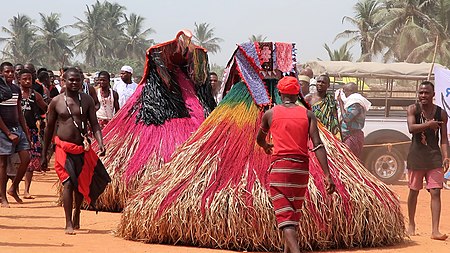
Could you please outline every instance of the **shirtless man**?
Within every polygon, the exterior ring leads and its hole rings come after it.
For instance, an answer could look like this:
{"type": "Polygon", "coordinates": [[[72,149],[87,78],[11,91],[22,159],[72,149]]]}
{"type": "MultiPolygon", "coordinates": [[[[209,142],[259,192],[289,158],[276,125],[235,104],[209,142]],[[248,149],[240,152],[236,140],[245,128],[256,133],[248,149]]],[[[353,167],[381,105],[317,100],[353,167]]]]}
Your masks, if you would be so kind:
{"type": "Polygon", "coordinates": [[[91,169],[96,164],[90,164],[87,158],[93,152],[87,139],[87,126],[89,122],[98,144],[100,155],[104,155],[105,151],[103,144],[101,131],[97,119],[93,99],[87,94],[80,92],[80,88],[82,84],[82,77],[78,69],[70,68],[64,72],[63,79],[66,88],[64,92],[53,98],[49,106],[47,118],[48,122],[45,133],[41,162],[43,169],[48,167],[46,154],[56,126],[55,137],[56,150],[55,151],[55,170],[63,185],[63,203],[66,221],[65,234],[75,234],[73,229],[79,229],[80,225],[80,210],[83,199],[83,196],[89,201],[90,192],[79,192],[83,189],[90,189],[90,182],[86,182],[85,172],[91,169]],[[73,196],[75,192],[75,207],[72,221],[72,214],[73,196]]]}

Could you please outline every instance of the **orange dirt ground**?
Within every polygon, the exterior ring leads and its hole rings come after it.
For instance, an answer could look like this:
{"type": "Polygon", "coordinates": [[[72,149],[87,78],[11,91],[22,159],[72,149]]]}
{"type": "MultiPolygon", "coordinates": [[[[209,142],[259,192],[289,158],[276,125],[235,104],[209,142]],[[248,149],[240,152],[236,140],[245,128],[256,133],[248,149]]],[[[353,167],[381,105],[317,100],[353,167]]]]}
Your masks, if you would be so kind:
{"type": "MultiPolygon", "coordinates": [[[[24,200],[25,204],[16,204],[10,197],[11,208],[0,208],[0,253],[12,252],[16,253],[27,252],[97,252],[119,253],[126,252],[176,253],[199,253],[234,252],[223,250],[217,250],[189,247],[147,244],[125,240],[114,236],[114,231],[120,220],[120,214],[101,212],[97,214],[92,211],[82,211],[81,220],[81,230],[74,236],[65,235],[63,230],[64,222],[63,208],[55,204],[57,198],[55,194],[57,178],[53,171],[45,174],[38,174],[34,176],[31,192],[36,198],[32,200],[24,200]]],[[[439,253],[450,252],[450,238],[446,241],[436,241],[430,239],[431,221],[429,194],[423,190],[419,196],[416,221],[417,231],[420,235],[412,237],[401,244],[389,247],[325,251],[329,252],[361,252],[432,253],[439,253]]],[[[442,199],[441,232],[450,234],[450,191],[443,190],[442,199]]],[[[404,182],[400,185],[393,185],[392,189],[400,196],[402,210],[406,217],[406,202],[408,190],[404,182]]]]}

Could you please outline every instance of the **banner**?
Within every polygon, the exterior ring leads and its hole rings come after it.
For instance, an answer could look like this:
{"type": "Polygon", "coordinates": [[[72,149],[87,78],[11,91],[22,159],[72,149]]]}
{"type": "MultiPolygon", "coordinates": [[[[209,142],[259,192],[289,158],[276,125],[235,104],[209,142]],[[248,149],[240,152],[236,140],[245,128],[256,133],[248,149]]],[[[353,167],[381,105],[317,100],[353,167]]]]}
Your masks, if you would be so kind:
{"type": "MultiPolygon", "coordinates": [[[[436,104],[440,106],[442,109],[446,111],[448,116],[450,116],[450,70],[439,66],[435,66],[434,68],[435,84],[435,100],[436,104]]],[[[450,122],[448,123],[447,124],[447,132],[449,136],[450,134],[450,122]]]]}

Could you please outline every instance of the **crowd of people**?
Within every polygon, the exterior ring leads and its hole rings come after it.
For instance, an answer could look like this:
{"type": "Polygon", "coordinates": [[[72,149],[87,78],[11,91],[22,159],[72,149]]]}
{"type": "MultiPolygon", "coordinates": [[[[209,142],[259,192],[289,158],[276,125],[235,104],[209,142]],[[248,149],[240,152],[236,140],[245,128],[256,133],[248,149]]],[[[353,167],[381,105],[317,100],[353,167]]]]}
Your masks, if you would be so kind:
{"type": "MultiPolygon", "coordinates": [[[[3,62],[0,66],[0,140],[1,144],[0,151],[0,177],[1,207],[9,207],[7,195],[11,196],[19,203],[23,202],[18,193],[20,183],[24,178],[25,184],[22,197],[29,200],[34,198],[30,192],[30,188],[34,172],[47,170],[41,165],[42,154],[46,154],[47,159],[52,155],[54,148],[51,141],[45,141],[45,131],[48,120],[48,112],[52,101],[60,94],[66,94],[68,86],[71,82],[64,75],[69,68],[64,68],[59,71],[59,75],[55,75],[54,71],[44,68],[36,69],[34,65],[30,63],[24,64],[18,63],[14,65],[9,62],[3,62]],[[12,186],[7,191],[6,187],[8,178],[13,181],[12,186]]],[[[95,113],[101,128],[105,126],[136,89],[137,85],[133,80],[133,69],[129,66],[123,66],[120,72],[121,81],[113,83],[109,72],[103,71],[96,73],[93,86],[89,84],[89,78],[86,78],[80,68],[76,68],[81,76],[79,92],[89,95],[94,104],[95,113]]],[[[91,129],[93,124],[89,124],[91,129]]]]}

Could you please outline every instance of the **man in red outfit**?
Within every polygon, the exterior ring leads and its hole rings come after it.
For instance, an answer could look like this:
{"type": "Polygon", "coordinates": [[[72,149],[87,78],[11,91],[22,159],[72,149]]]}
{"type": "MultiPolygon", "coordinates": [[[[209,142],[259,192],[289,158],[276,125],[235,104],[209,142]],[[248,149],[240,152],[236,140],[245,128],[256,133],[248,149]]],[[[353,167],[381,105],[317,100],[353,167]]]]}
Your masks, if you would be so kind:
{"type": "Polygon", "coordinates": [[[311,151],[315,152],[321,166],[327,179],[327,192],[330,194],[334,192],[335,186],[330,174],[327,163],[326,152],[319,136],[316,118],[312,112],[301,106],[296,105],[300,90],[300,85],[295,77],[285,77],[279,80],[277,87],[281,95],[282,105],[277,105],[264,114],[259,132],[258,131],[257,142],[264,150],[268,154],[272,154],[272,160],[269,177],[270,187],[270,193],[279,229],[283,231],[284,238],[285,252],[296,253],[300,252],[296,232],[305,195],[307,189],[309,174],[308,139],[311,138],[314,146],[311,151]],[[269,129],[272,136],[273,144],[267,142],[266,139],[269,129]]]}

